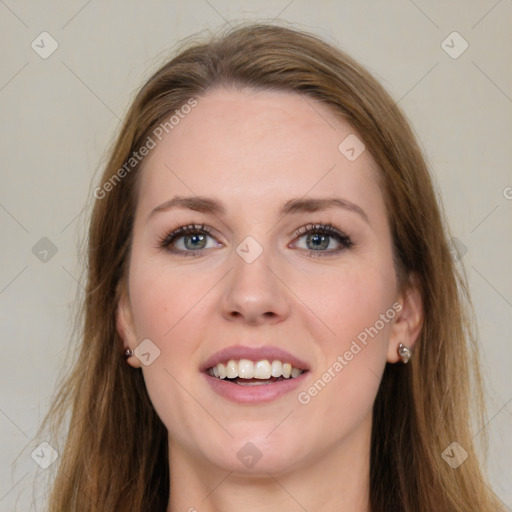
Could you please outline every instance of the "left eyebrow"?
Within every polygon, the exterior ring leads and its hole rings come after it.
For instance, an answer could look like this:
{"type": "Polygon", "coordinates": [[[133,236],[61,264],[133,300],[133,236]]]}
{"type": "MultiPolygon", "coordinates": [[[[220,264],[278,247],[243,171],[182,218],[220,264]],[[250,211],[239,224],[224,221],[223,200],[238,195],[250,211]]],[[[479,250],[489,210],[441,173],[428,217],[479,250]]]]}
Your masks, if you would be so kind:
{"type": "Polygon", "coordinates": [[[281,209],[281,214],[284,215],[305,212],[313,212],[338,207],[357,213],[359,215],[369,224],[369,220],[367,215],[361,207],[345,199],[339,198],[313,198],[309,199],[297,198],[286,202],[281,209]]]}

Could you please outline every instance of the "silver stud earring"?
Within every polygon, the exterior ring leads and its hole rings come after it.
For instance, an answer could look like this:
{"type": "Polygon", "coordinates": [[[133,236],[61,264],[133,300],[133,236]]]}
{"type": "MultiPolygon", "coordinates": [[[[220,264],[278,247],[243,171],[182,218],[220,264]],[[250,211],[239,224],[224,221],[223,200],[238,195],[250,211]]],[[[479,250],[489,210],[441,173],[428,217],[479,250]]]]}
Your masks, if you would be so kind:
{"type": "Polygon", "coordinates": [[[127,360],[130,356],[131,358],[134,354],[134,352],[130,349],[129,348],[124,351],[124,356],[127,360]]]}
{"type": "Polygon", "coordinates": [[[401,342],[398,347],[397,351],[401,359],[404,364],[407,364],[411,357],[412,353],[410,348],[403,344],[401,342]]]}

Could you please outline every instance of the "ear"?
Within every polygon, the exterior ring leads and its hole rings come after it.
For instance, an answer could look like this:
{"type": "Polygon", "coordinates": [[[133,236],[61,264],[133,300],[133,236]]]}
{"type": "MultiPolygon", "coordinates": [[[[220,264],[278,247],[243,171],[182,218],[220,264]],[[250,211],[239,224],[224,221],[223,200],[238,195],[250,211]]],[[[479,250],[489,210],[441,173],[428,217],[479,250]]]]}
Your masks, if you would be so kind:
{"type": "MultiPolygon", "coordinates": [[[[133,350],[137,347],[137,339],[135,333],[133,318],[130,302],[126,292],[122,291],[119,298],[116,313],[116,325],[117,331],[124,345],[125,349],[129,348],[133,350]]],[[[128,364],[135,368],[141,368],[141,361],[135,356],[132,356],[127,359],[128,364]]]]}
{"type": "Polygon", "coordinates": [[[401,343],[412,349],[421,331],[424,316],[423,311],[423,305],[419,283],[419,279],[413,274],[409,276],[408,283],[403,287],[403,291],[398,294],[396,311],[398,312],[392,327],[389,339],[387,358],[388,363],[396,363],[400,361],[400,357],[398,353],[398,346],[401,343]]]}

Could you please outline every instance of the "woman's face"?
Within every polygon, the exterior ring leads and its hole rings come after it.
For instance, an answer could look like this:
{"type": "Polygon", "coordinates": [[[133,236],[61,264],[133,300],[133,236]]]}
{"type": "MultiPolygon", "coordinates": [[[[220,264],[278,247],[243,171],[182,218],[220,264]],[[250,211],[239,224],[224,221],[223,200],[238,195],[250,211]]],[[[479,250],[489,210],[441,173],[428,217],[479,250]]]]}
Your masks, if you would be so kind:
{"type": "Polygon", "coordinates": [[[141,177],[129,271],[128,296],[119,303],[118,328],[127,345],[141,348],[130,364],[141,367],[151,401],[168,430],[171,455],[205,467],[214,466],[236,472],[287,472],[321,461],[334,469],[342,456],[353,460],[369,450],[372,407],[386,361],[396,362],[397,335],[401,306],[392,259],[391,238],[384,201],[376,181],[376,166],[348,123],[335,118],[327,107],[311,99],[292,94],[266,91],[214,90],[197,99],[197,105],[179,119],[146,158],[141,177]],[[239,378],[222,379],[224,373],[239,378]]]}

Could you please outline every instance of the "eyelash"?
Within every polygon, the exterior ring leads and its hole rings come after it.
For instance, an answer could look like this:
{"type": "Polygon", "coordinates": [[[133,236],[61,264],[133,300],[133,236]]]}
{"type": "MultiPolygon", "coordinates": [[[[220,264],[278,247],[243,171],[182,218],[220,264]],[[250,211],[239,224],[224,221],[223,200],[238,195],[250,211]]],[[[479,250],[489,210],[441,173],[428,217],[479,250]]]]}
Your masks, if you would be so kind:
{"type": "Polygon", "coordinates": [[[171,245],[178,239],[186,235],[195,234],[204,234],[212,236],[213,230],[209,227],[203,224],[189,224],[191,225],[182,226],[170,232],[160,239],[158,244],[159,248],[164,249],[172,253],[182,254],[194,256],[201,252],[205,250],[191,250],[185,251],[172,248],[171,245]]]}
{"type": "MultiPolygon", "coordinates": [[[[308,251],[310,257],[324,257],[329,255],[336,254],[346,249],[349,249],[355,245],[351,238],[330,224],[308,224],[296,230],[294,234],[296,238],[301,238],[307,235],[312,234],[326,235],[333,238],[339,243],[341,247],[337,249],[325,251],[315,250],[308,251]]],[[[203,224],[189,224],[191,225],[182,226],[163,236],[158,243],[158,247],[166,250],[172,253],[194,256],[198,256],[206,249],[196,249],[186,250],[176,249],[171,247],[176,240],[186,235],[197,234],[205,234],[209,236],[213,236],[213,229],[203,224]]]]}
{"type": "Polygon", "coordinates": [[[308,224],[295,231],[295,236],[300,238],[309,234],[315,234],[326,235],[336,240],[340,245],[340,247],[336,249],[327,251],[309,250],[308,252],[310,257],[325,257],[333,254],[337,254],[346,249],[352,248],[355,244],[350,237],[330,224],[308,224]]]}

